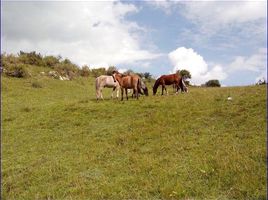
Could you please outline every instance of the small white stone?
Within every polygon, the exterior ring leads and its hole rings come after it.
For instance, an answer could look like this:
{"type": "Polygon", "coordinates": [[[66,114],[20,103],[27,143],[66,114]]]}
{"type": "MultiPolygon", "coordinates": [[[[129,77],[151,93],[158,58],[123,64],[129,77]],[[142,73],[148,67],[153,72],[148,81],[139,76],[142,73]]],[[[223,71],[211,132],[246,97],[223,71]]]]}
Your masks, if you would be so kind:
{"type": "Polygon", "coordinates": [[[231,101],[232,99],[232,97],[228,97],[227,100],[231,101]]]}

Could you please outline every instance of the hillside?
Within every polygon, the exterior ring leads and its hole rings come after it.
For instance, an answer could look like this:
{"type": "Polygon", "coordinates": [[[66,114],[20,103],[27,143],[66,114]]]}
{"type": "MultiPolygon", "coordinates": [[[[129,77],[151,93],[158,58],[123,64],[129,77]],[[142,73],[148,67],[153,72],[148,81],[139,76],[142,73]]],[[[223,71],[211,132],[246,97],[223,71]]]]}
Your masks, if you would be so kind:
{"type": "Polygon", "coordinates": [[[120,101],[109,99],[111,89],[105,89],[104,95],[105,101],[95,102],[94,78],[77,78],[71,81],[62,81],[40,76],[22,79],[2,77],[2,198],[7,199],[176,199],[187,198],[202,199],[206,198],[213,199],[266,199],[266,86],[258,86],[215,88],[190,88],[188,94],[161,96],[153,96],[150,88],[150,97],[142,97],[138,100],[120,101]],[[232,97],[232,101],[227,100],[228,95],[232,97]]]}

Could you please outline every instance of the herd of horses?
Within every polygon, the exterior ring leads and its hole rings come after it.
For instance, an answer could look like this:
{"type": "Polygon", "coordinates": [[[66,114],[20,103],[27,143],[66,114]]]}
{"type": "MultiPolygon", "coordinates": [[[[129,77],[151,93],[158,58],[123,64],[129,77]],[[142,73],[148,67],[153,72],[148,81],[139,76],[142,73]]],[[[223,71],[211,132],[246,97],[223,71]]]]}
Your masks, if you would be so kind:
{"type": "MultiPolygon", "coordinates": [[[[103,96],[102,92],[103,88],[107,87],[108,88],[112,88],[112,92],[111,97],[114,98],[114,91],[116,91],[116,97],[119,98],[119,92],[121,88],[121,100],[123,100],[123,95],[125,90],[126,99],[128,100],[128,91],[133,88],[133,92],[132,97],[134,97],[138,100],[140,94],[148,96],[148,89],[142,79],[138,75],[134,74],[126,75],[122,74],[117,71],[114,71],[111,76],[106,75],[102,75],[96,78],[95,87],[96,85],[96,94],[97,100],[102,99],[103,101],[103,96]]],[[[167,94],[168,94],[167,90],[166,85],[172,85],[175,90],[176,90],[176,95],[181,89],[181,92],[188,92],[188,89],[185,84],[182,77],[178,74],[171,74],[169,75],[163,75],[156,80],[154,85],[153,88],[153,95],[155,95],[159,86],[161,85],[162,87],[162,96],[164,93],[164,89],[166,93],[167,94]]]]}

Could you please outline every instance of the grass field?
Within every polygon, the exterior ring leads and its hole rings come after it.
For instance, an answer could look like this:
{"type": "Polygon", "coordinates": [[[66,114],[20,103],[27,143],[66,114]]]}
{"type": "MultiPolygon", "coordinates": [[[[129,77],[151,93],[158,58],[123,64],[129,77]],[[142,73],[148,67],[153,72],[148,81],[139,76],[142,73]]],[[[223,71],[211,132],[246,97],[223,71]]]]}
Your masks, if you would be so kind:
{"type": "Polygon", "coordinates": [[[152,89],[149,97],[142,97],[138,100],[120,101],[109,99],[111,89],[106,89],[104,93],[105,101],[95,102],[94,78],[81,78],[71,81],[64,81],[54,80],[46,77],[19,79],[2,77],[2,199],[141,199],[266,199],[266,86],[258,86],[215,88],[190,88],[188,94],[161,96],[152,96],[152,89]],[[226,101],[229,94],[234,100],[226,101]]]}

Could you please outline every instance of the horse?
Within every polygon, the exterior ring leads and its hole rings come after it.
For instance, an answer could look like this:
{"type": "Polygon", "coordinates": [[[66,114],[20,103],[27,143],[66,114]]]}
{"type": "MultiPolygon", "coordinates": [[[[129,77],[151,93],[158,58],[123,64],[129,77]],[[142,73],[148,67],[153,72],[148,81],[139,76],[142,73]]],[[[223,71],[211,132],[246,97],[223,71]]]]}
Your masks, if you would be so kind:
{"type": "Polygon", "coordinates": [[[116,89],[116,95],[117,99],[119,96],[119,92],[120,86],[118,82],[118,81],[115,80],[113,76],[102,75],[98,77],[97,77],[95,81],[96,91],[96,96],[98,101],[100,97],[103,101],[102,89],[106,87],[109,88],[113,88],[111,96],[112,99],[114,95],[113,94],[116,89]]]}
{"type": "Polygon", "coordinates": [[[183,79],[182,80],[183,88],[180,88],[180,85],[179,87],[178,85],[179,88],[178,89],[176,85],[177,84],[173,84],[173,90],[174,94],[176,91],[181,89],[181,92],[185,92],[188,93],[188,88],[185,83],[183,79]]]}
{"type": "MultiPolygon", "coordinates": [[[[144,82],[142,80],[138,75],[132,75],[134,76],[138,76],[136,77],[140,78],[141,84],[141,89],[143,90],[138,89],[138,94],[145,95],[146,96],[150,95],[148,93],[148,89],[144,82]]],[[[133,90],[132,97],[133,99],[134,96],[134,92],[133,90]]]]}
{"type": "Polygon", "coordinates": [[[180,87],[184,92],[186,90],[183,84],[184,83],[182,77],[180,75],[176,74],[172,74],[168,75],[163,75],[159,78],[156,81],[153,87],[153,95],[155,95],[160,84],[161,86],[162,84],[162,96],[165,88],[166,94],[168,94],[166,87],[166,85],[174,85],[175,83],[176,89],[176,94],[178,91],[180,87]]]}
{"type": "Polygon", "coordinates": [[[125,88],[125,92],[127,100],[128,100],[128,89],[133,89],[133,91],[137,100],[139,97],[138,92],[141,91],[141,78],[139,76],[135,75],[124,75],[116,71],[113,72],[113,77],[114,77],[116,81],[118,81],[121,88],[121,101],[123,100],[123,96],[124,90],[125,88]]]}

